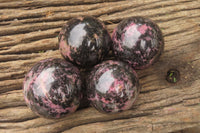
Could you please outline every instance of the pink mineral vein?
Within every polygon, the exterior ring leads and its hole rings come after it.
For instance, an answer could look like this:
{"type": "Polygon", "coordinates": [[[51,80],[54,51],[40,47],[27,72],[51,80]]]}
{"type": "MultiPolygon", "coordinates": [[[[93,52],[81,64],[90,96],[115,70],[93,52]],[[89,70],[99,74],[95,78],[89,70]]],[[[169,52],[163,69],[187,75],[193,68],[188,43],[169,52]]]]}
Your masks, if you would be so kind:
{"type": "Polygon", "coordinates": [[[64,56],[69,58],[70,61],[74,61],[73,60],[71,57],[71,50],[69,45],[67,45],[65,39],[64,41],[64,36],[62,35],[61,39],[59,44],[61,52],[64,56]]]}
{"type": "Polygon", "coordinates": [[[142,34],[145,34],[147,30],[147,29],[152,30],[152,28],[151,27],[146,25],[147,24],[144,24],[138,27],[138,31],[142,34]]]}

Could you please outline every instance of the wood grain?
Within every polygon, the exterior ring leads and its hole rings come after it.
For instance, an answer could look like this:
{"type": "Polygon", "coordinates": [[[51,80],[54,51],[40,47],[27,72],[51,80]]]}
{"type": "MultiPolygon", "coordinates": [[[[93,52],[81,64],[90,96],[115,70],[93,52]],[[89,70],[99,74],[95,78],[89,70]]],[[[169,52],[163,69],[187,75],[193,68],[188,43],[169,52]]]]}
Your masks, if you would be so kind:
{"type": "Polygon", "coordinates": [[[115,0],[59,0],[61,1],[53,0],[14,0],[0,0],[0,96],[0,132],[44,132],[48,133],[61,132],[89,133],[98,132],[110,132],[108,133],[125,132],[137,133],[146,132],[154,132],[159,133],[172,132],[200,125],[200,0],[175,0],[177,1],[167,0],[163,1],[159,0],[123,0],[119,1],[115,0]],[[58,50],[58,42],[57,36],[63,24],[71,18],[80,15],[92,15],[102,20],[106,25],[110,33],[122,19],[133,16],[142,16],[150,18],[156,22],[160,27],[163,33],[165,41],[165,51],[157,63],[147,69],[137,71],[142,86],[142,90],[138,100],[132,109],[118,114],[107,115],[99,113],[94,109],[90,107],[79,110],[73,114],[58,120],[51,120],[38,117],[26,107],[23,97],[22,88],[22,84],[25,74],[34,64],[40,60],[51,57],[55,57],[62,58],[58,50]],[[179,70],[181,75],[180,81],[175,84],[168,83],[165,79],[167,71],[172,68],[179,70]]]}

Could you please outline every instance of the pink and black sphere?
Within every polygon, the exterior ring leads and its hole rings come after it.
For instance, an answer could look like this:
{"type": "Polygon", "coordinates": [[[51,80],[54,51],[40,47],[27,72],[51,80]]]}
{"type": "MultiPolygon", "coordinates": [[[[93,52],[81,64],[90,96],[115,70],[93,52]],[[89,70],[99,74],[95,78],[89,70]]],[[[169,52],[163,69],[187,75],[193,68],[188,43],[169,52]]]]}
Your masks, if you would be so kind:
{"type": "Polygon", "coordinates": [[[104,58],[108,53],[110,49],[111,45],[111,38],[104,24],[99,20],[93,17],[89,16],[84,16],[82,17],[74,18],[68,21],[63,27],[59,35],[59,48],[61,53],[66,60],[71,62],[81,67],[91,67],[97,64],[104,59],[104,58]]]}
{"type": "Polygon", "coordinates": [[[62,59],[47,59],[41,61],[32,67],[32,68],[27,74],[24,81],[23,88],[25,101],[27,105],[31,108],[31,110],[40,116],[48,118],[59,118],[70,113],[75,112],[75,111],[78,107],[82,96],[81,91],[81,80],[78,68],[62,59]]]}
{"type": "Polygon", "coordinates": [[[140,90],[139,81],[138,77],[135,71],[128,65],[122,62],[109,60],[95,66],[88,77],[87,90],[87,95],[88,99],[91,103],[91,105],[97,109],[99,111],[105,113],[114,113],[119,112],[130,109],[137,98],[140,90]]]}
{"type": "Polygon", "coordinates": [[[164,47],[164,42],[161,31],[158,26],[158,25],[149,19],[141,17],[133,17],[122,20],[114,30],[112,34],[113,45],[112,49],[113,49],[115,55],[118,59],[128,63],[135,69],[143,69],[148,67],[152,64],[156,62],[163,51],[164,47]]]}

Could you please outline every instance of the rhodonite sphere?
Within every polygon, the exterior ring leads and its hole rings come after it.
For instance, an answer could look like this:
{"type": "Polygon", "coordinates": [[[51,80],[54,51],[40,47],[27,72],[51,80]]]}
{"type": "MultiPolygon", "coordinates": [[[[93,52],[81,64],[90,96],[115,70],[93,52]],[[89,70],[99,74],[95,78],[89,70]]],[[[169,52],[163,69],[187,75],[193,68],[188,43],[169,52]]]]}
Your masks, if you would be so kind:
{"type": "Polygon", "coordinates": [[[80,100],[82,96],[81,91],[81,80],[78,68],[63,59],[47,59],[41,61],[32,67],[32,68],[27,74],[24,81],[23,88],[24,96],[26,104],[31,108],[31,110],[40,116],[48,118],[59,118],[67,114],[74,112],[78,107],[80,103],[80,100]]]}
{"type": "Polygon", "coordinates": [[[128,65],[122,62],[109,60],[108,61],[104,61],[103,63],[96,65],[90,73],[90,74],[87,80],[87,95],[88,99],[91,103],[91,105],[97,109],[99,111],[105,113],[112,113],[121,112],[121,111],[130,109],[137,98],[140,90],[140,87],[138,77],[135,71],[128,65]]]}
{"type": "Polygon", "coordinates": [[[114,30],[112,36],[113,43],[114,43],[112,48],[116,57],[119,59],[128,63],[135,69],[143,69],[148,67],[155,62],[160,56],[163,51],[164,47],[164,42],[161,30],[159,29],[158,25],[149,19],[141,17],[132,17],[124,20],[120,22],[116,28],[114,30]]]}
{"type": "Polygon", "coordinates": [[[68,21],[63,27],[58,37],[59,41],[59,48],[62,55],[65,59],[79,66],[84,67],[90,67],[98,63],[103,60],[103,59],[108,53],[111,47],[111,38],[103,23],[99,20],[93,17],[89,16],[84,16],[82,17],[74,18],[68,21]]]}

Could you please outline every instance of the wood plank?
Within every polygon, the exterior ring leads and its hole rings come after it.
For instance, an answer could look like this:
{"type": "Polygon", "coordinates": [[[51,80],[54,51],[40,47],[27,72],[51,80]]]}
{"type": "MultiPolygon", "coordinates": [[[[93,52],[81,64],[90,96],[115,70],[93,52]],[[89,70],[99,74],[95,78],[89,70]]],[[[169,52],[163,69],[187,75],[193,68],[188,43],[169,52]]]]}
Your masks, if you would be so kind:
{"type": "Polygon", "coordinates": [[[198,0],[178,0],[174,1],[168,0],[164,1],[158,0],[136,0],[132,1],[101,0],[94,1],[90,0],[60,0],[62,1],[52,0],[47,1],[41,0],[24,0],[10,1],[0,0],[0,96],[0,132],[45,132],[49,133],[58,132],[88,132],[86,133],[95,132],[129,132],[133,133],[150,132],[155,132],[162,133],[175,131],[200,125],[200,36],[200,5],[198,0]],[[110,33],[122,19],[133,16],[143,16],[148,17],[158,23],[162,30],[165,41],[165,51],[157,63],[147,69],[137,71],[142,87],[141,93],[138,100],[132,109],[121,113],[108,115],[99,113],[94,109],[90,107],[79,110],[73,114],[61,119],[55,120],[44,119],[37,116],[27,108],[23,98],[22,88],[22,84],[25,73],[38,61],[46,58],[55,57],[62,58],[58,50],[57,36],[63,24],[71,18],[80,15],[92,15],[97,17],[105,23],[110,33]],[[170,84],[165,79],[167,71],[172,68],[174,68],[180,71],[181,79],[175,84],[170,84]]]}

